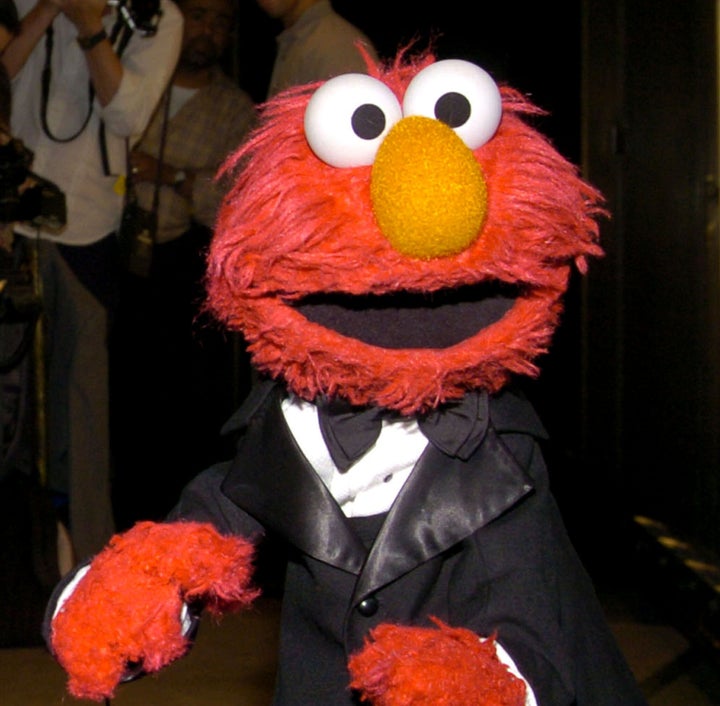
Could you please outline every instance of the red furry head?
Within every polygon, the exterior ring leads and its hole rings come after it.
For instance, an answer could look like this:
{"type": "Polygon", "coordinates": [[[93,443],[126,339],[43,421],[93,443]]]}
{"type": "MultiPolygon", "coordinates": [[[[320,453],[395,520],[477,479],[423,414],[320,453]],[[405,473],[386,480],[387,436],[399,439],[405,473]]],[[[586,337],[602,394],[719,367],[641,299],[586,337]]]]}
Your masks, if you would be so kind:
{"type": "Polygon", "coordinates": [[[229,327],[244,334],[256,367],[274,377],[282,377],[293,392],[309,400],[320,394],[343,397],[354,404],[374,404],[408,413],[425,410],[477,388],[498,391],[513,374],[536,375],[535,358],[546,350],[557,322],[572,263],[584,270],[586,256],[599,255],[597,216],[602,213],[600,194],[579,178],[577,171],[522,116],[541,112],[510,87],[499,89],[484,71],[464,61],[436,61],[429,52],[413,59],[401,52],[391,66],[369,65],[369,76],[349,75],[285,92],[264,106],[259,127],[223,168],[238,175],[221,209],[208,261],[208,308],[229,327]]]}

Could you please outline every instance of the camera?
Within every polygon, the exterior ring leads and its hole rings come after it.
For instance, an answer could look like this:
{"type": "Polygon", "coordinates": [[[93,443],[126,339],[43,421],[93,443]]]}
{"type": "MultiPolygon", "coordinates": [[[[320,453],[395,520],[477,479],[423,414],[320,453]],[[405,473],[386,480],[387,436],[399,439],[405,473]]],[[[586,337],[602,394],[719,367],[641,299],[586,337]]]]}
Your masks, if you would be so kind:
{"type": "Polygon", "coordinates": [[[19,139],[11,138],[4,145],[0,146],[0,223],[23,222],[50,230],[58,230],[66,224],[66,208],[65,195],[54,183],[33,173],[30,169],[33,159],[33,153],[19,139]]]}
{"type": "Polygon", "coordinates": [[[109,0],[108,5],[115,8],[126,25],[133,31],[147,37],[152,36],[156,33],[158,24],[162,13],[159,6],[161,0],[109,0]]]}

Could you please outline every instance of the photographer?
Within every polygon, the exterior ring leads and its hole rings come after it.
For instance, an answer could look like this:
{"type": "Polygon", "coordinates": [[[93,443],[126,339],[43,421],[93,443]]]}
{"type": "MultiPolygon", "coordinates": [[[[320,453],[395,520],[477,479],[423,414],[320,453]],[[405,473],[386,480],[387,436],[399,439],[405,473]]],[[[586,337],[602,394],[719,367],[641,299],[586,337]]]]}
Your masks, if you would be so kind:
{"type": "Polygon", "coordinates": [[[182,17],[172,1],[162,0],[147,12],[148,0],[136,0],[111,6],[104,0],[17,0],[22,27],[1,56],[13,81],[12,129],[34,154],[33,171],[63,188],[67,202],[67,223],[57,231],[21,223],[15,230],[26,238],[38,238],[39,264],[43,295],[47,384],[47,484],[60,501],[67,499],[69,525],[75,550],[80,558],[94,553],[102,547],[114,530],[110,498],[107,335],[108,315],[114,296],[116,269],[115,233],[121,216],[128,141],[131,145],[142,133],[176,66],[182,34],[182,17]]]}

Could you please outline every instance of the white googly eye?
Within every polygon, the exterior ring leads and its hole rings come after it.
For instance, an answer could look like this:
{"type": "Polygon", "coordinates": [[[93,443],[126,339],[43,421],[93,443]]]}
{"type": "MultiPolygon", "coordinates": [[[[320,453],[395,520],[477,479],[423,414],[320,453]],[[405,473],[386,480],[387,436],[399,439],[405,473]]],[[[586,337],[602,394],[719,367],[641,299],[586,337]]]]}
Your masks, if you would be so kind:
{"type": "Polygon", "coordinates": [[[323,161],[333,166],[343,168],[370,165],[384,137],[392,126],[402,117],[399,101],[388,87],[376,79],[364,74],[345,74],[328,80],[313,94],[305,111],[304,124],[306,138],[313,152],[323,161]]]}
{"type": "Polygon", "coordinates": [[[451,127],[470,149],[475,149],[488,141],[496,131],[502,115],[502,104],[500,92],[495,82],[489,74],[477,65],[463,60],[442,60],[428,66],[416,75],[407,88],[403,102],[403,112],[405,116],[418,115],[437,119],[451,127]]]}

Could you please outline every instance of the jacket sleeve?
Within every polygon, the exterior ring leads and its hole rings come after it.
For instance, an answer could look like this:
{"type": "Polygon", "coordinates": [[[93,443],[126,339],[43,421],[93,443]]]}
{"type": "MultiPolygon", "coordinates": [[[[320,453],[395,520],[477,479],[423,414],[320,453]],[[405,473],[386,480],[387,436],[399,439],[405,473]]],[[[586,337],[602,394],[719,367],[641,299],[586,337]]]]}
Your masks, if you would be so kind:
{"type": "Polygon", "coordinates": [[[208,522],[214,525],[217,530],[224,534],[239,535],[255,541],[264,535],[264,527],[236,505],[221,491],[221,485],[227,473],[229,462],[223,462],[203,471],[184,488],[178,502],[168,515],[167,521],[185,521],[208,522]]]}

